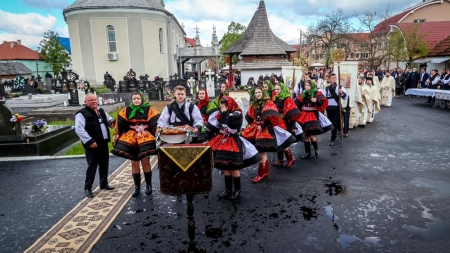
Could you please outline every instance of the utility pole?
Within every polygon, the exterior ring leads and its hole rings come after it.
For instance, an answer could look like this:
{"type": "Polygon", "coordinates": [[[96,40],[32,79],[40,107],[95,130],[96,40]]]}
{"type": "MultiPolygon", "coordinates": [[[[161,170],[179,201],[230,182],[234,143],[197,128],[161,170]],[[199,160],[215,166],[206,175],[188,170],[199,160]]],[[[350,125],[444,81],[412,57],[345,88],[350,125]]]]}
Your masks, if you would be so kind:
{"type": "Polygon", "coordinates": [[[301,53],[302,47],[301,49],[302,45],[302,31],[301,29],[297,29],[300,31],[299,46],[298,56],[299,60],[299,66],[302,66],[301,59],[301,53]]]}

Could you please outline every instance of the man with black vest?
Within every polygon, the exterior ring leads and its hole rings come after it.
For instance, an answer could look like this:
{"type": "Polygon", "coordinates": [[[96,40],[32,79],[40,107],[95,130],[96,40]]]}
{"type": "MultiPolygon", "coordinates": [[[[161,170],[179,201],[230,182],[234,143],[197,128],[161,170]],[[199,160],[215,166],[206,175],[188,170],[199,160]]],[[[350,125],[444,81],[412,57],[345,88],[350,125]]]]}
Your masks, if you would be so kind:
{"type": "MultiPolygon", "coordinates": [[[[429,78],[426,82],[426,87],[427,85],[428,89],[437,89],[440,81],[440,77],[437,69],[433,69],[432,71],[431,69],[431,74],[429,78]]],[[[432,103],[432,100],[434,100],[434,97],[430,96],[428,96],[428,101],[425,103],[432,103]]]]}
{"type": "Polygon", "coordinates": [[[108,184],[109,153],[108,144],[110,141],[110,135],[108,127],[112,127],[115,120],[101,108],[98,107],[97,95],[90,93],[88,93],[85,98],[85,107],[77,112],[75,115],[75,131],[82,143],[85,151],[88,167],[86,171],[85,187],[85,195],[90,198],[93,198],[92,188],[97,168],[98,166],[100,182],[99,183],[100,189],[108,190],[112,190],[115,188],[108,184]]]}
{"type": "Polygon", "coordinates": [[[333,146],[336,139],[338,129],[341,129],[340,124],[340,116],[339,114],[343,112],[339,110],[339,106],[338,102],[340,96],[343,100],[347,100],[347,93],[344,87],[341,86],[336,83],[337,79],[336,74],[332,73],[331,75],[331,84],[325,88],[324,94],[328,101],[328,106],[326,110],[328,118],[332,123],[334,128],[332,131],[331,141],[328,145],[333,146]]]}
{"type": "Polygon", "coordinates": [[[176,98],[174,102],[166,106],[161,113],[161,115],[157,122],[157,127],[160,128],[170,126],[181,126],[188,125],[195,128],[194,137],[195,137],[200,133],[203,126],[203,119],[200,111],[196,105],[185,100],[186,96],[186,90],[184,86],[179,85],[174,88],[175,98],[176,98]]]}
{"type": "Polygon", "coordinates": [[[447,69],[442,69],[440,83],[440,89],[443,90],[450,90],[450,69],[446,70],[447,69]]]}

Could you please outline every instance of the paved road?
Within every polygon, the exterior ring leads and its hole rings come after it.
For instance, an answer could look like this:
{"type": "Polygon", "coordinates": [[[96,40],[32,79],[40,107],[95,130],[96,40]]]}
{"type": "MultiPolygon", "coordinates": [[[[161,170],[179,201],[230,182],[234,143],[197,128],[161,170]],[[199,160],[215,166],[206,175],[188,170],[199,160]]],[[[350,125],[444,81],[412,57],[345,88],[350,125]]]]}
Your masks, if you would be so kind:
{"type": "MultiPolygon", "coordinates": [[[[271,168],[270,178],[258,184],[250,183],[257,167],[242,170],[243,192],[240,201],[218,200],[216,196],[224,188],[222,176],[215,170],[213,189],[210,194],[196,196],[195,203],[196,238],[199,245],[209,252],[435,252],[450,252],[450,217],[447,210],[450,205],[450,109],[443,110],[420,104],[418,98],[401,98],[395,100],[391,108],[383,108],[372,124],[350,131],[350,137],[332,147],[328,146],[329,134],[320,137],[319,144],[323,157],[303,161],[298,160],[291,169],[271,168]]],[[[2,229],[0,241],[0,252],[22,252],[71,209],[83,198],[82,184],[85,161],[81,158],[74,159],[19,162],[0,162],[0,225],[2,229]]],[[[159,190],[158,173],[154,173],[154,192],[152,197],[141,196],[130,201],[91,252],[177,252],[187,248],[187,234],[186,201],[184,197],[164,196],[159,190]]],[[[111,158],[111,168],[116,168],[124,161],[119,158],[111,158]]],[[[303,143],[291,147],[296,155],[303,153],[303,143]]]]}

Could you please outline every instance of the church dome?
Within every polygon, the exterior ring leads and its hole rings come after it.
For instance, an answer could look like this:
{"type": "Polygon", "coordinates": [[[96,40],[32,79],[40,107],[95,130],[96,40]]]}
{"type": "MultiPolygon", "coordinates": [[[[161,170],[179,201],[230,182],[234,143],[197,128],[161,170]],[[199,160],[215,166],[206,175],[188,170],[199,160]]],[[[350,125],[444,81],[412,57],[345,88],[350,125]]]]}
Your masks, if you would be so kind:
{"type": "Polygon", "coordinates": [[[129,8],[133,9],[135,8],[153,10],[157,10],[162,11],[168,14],[170,13],[164,8],[164,0],[77,0],[72,4],[63,10],[64,18],[68,12],[76,10],[93,9],[121,8],[129,8]]]}

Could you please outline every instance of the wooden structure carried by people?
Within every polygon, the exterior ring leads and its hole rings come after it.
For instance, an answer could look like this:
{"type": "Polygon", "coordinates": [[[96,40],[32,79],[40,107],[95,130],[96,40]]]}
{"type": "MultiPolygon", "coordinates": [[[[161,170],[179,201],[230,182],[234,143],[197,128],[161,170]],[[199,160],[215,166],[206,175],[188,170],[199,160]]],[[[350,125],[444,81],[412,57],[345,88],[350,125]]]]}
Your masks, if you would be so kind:
{"type": "MultiPolygon", "coordinates": [[[[343,49],[333,49],[331,53],[331,57],[334,63],[337,63],[338,67],[338,76],[337,81],[338,79],[338,84],[339,90],[342,86],[341,82],[340,69],[340,63],[345,60],[345,50],[343,49]]],[[[342,110],[342,105],[340,97],[337,102],[339,107],[339,112],[340,132],[340,136],[341,142],[343,139],[343,129],[342,110]]]]}
{"type": "Polygon", "coordinates": [[[160,172],[160,184],[161,192],[166,195],[178,195],[185,194],[187,201],[188,234],[189,240],[187,253],[192,253],[207,252],[203,249],[198,248],[195,239],[195,232],[194,209],[193,201],[195,194],[204,194],[210,192],[212,188],[213,155],[211,147],[201,144],[173,144],[169,145],[160,146],[158,150],[158,165],[160,172]]]}

